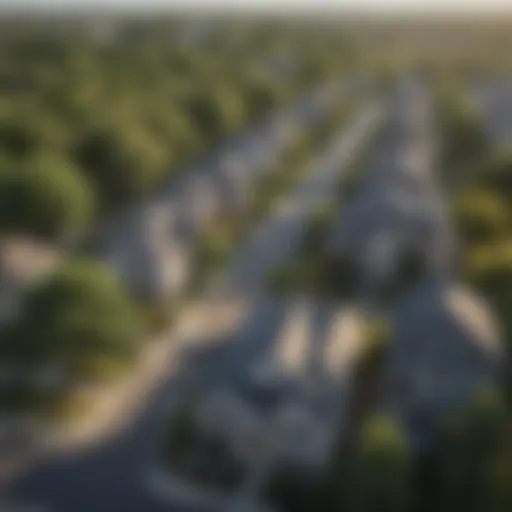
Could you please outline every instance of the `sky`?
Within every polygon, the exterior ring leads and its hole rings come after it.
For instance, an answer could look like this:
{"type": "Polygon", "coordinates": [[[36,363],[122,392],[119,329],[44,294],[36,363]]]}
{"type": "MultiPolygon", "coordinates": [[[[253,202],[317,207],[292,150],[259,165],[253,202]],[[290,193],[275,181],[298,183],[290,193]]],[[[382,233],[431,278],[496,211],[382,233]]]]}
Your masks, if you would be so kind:
{"type": "Polygon", "coordinates": [[[386,12],[407,11],[416,13],[438,11],[482,12],[507,10],[512,12],[512,0],[507,0],[0,0],[0,7],[9,9],[18,8],[46,11],[50,9],[61,9],[72,10],[97,8],[143,10],[150,8],[171,8],[186,9],[203,8],[225,10],[235,9],[239,11],[244,9],[268,11],[278,10],[291,12],[296,11],[361,10],[377,12],[386,12]]]}

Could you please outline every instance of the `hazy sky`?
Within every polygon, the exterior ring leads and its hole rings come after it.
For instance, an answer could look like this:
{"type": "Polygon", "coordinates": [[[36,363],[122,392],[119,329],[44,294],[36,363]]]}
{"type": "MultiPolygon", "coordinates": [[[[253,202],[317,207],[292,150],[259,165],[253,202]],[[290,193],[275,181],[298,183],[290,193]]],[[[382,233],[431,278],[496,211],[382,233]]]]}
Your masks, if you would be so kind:
{"type": "Polygon", "coordinates": [[[213,9],[218,8],[223,10],[227,8],[241,10],[245,8],[263,10],[328,10],[339,8],[354,10],[387,11],[405,10],[420,13],[424,11],[455,10],[463,12],[475,11],[484,12],[490,10],[512,10],[511,0],[0,0],[0,7],[17,8],[36,7],[40,10],[46,10],[51,7],[71,9],[76,8],[93,7],[143,9],[154,7],[189,8],[200,7],[213,9]]]}

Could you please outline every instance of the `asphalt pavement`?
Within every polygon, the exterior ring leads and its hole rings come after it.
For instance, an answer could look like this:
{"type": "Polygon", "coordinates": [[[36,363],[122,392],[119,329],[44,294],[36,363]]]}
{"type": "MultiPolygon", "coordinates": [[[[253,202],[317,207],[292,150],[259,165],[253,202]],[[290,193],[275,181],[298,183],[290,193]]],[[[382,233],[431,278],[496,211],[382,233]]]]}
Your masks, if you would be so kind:
{"type": "MultiPolygon", "coordinates": [[[[144,485],[145,475],[154,462],[160,435],[172,396],[180,389],[182,376],[172,373],[161,385],[146,396],[142,408],[127,426],[110,437],[80,451],[57,454],[50,452],[12,484],[8,490],[10,499],[22,504],[42,506],[49,512],[155,512],[172,510],[167,506],[159,504],[148,492],[144,485]]],[[[207,291],[205,299],[216,302],[231,299],[264,300],[262,281],[268,270],[291,255],[298,245],[302,231],[313,208],[317,203],[327,200],[334,191],[333,183],[355,152],[358,146],[378,121],[382,112],[380,104],[371,104],[359,115],[325,153],[315,161],[309,177],[293,191],[288,202],[270,219],[262,223],[235,256],[224,277],[207,291]]],[[[238,341],[248,348],[235,356],[232,364],[239,364],[239,357],[252,357],[262,339],[256,335],[238,341]]],[[[263,329],[273,316],[266,315],[257,326],[263,329]]],[[[205,333],[209,331],[210,316],[203,319],[205,333]]],[[[178,506],[175,512],[183,512],[178,506]]]]}

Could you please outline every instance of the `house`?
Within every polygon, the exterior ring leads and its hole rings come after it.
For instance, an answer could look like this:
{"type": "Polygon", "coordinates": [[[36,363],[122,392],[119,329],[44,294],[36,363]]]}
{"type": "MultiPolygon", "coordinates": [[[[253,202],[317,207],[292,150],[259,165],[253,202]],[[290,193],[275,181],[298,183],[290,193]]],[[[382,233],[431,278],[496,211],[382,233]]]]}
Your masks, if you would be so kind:
{"type": "Polygon", "coordinates": [[[415,441],[421,442],[430,437],[448,414],[460,409],[481,389],[496,384],[500,379],[504,357],[500,334],[493,316],[484,302],[462,286],[434,279],[424,282],[414,290],[397,306],[393,319],[394,335],[383,374],[382,391],[382,403],[384,408],[399,418],[408,429],[415,441]]]}

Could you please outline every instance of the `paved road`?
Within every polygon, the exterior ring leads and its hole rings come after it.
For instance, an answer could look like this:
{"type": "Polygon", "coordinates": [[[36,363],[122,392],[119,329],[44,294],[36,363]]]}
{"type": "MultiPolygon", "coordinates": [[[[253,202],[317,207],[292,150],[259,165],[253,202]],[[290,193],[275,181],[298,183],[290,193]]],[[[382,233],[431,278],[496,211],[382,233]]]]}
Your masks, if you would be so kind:
{"type": "MultiPolygon", "coordinates": [[[[163,380],[158,388],[149,390],[138,413],[125,428],[96,446],[90,446],[82,452],[59,457],[49,456],[21,478],[11,487],[11,497],[24,503],[43,505],[53,512],[110,512],[114,511],[133,512],[155,512],[170,509],[160,506],[149,497],[143,485],[143,476],[153,462],[154,452],[170,396],[180,385],[179,377],[172,376],[163,380]]],[[[215,304],[233,298],[240,298],[243,283],[247,284],[246,291],[258,295],[261,291],[259,281],[268,269],[289,256],[299,241],[301,231],[316,201],[326,200],[333,191],[332,183],[361,140],[367,135],[369,130],[379,119],[380,105],[376,104],[370,106],[352,123],[342,139],[337,139],[325,157],[316,161],[311,177],[297,187],[290,200],[276,216],[262,225],[235,257],[224,280],[213,286],[207,293],[206,300],[215,304]]],[[[196,332],[211,334],[212,315],[201,315],[195,325],[196,332]]]]}

